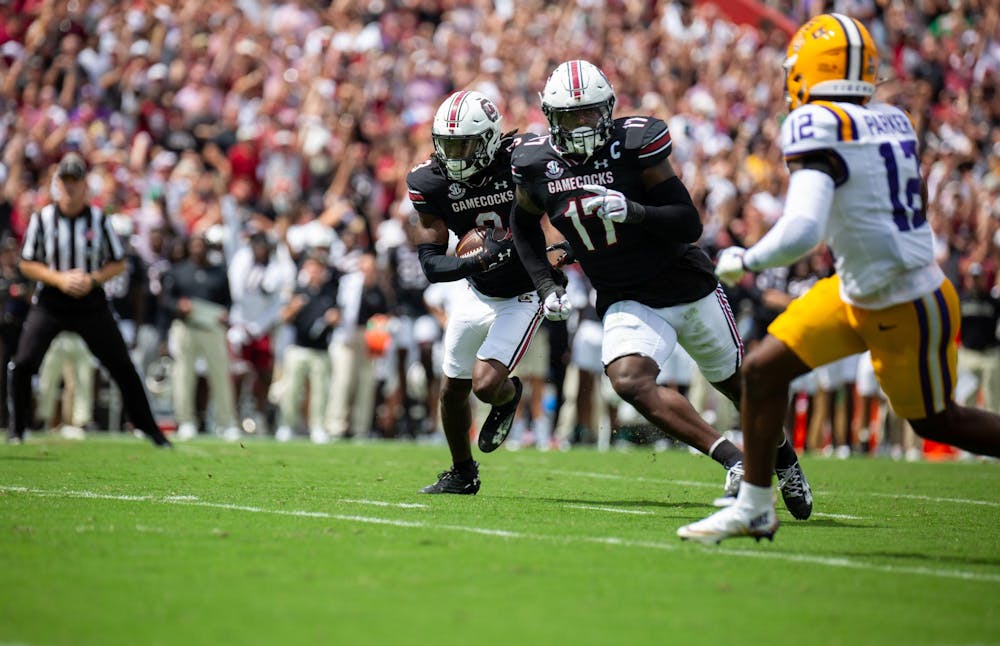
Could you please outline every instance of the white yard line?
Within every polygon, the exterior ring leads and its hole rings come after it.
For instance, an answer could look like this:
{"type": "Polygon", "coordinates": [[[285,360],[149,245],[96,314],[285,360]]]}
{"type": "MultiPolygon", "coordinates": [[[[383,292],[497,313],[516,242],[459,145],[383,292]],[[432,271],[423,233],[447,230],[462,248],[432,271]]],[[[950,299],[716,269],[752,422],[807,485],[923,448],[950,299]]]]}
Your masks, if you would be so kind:
{"type": "MultiPolygon", "coordinates": [[[[683,480],[639,477],[593,472],[549,469],[547,472],[560,475],[574,476],[598,479],[608,479],[680,485],[686,486],[712,488],[719,489],[723,484],[683,480]]],[[[920,500],[934,502],[964,504],[993,507],[1000,507],[1000,502],[983,500],[939,497],[905,494],[866,492],[850,492],[860,495],[888,498],[920,500]]],[[[814,494],[822,494],[825,492],[814,490],[814,494]]]]}
{"type": "Polygon", "coordinates": [[[953,503],[995,507],[1000,507],[1000,502],[969,499],[938,497],[927,496],[923,495],[871,493],[869,495],[877,497],[881,497],[928,501],[932,502],[953,503]]]}
{"type": "Polygon", "coordinates": [[[842,514],[838,514],[819,512],[813,512],[811,516],[817,517],[821,517],[838,519],[853,520],[861,520],[864,518],[858,516],[842,514]]]}
{"type": "Polygon", "coordinates": [[[339,499],[338,502],[344,503],[368,505],[383,507],[393,507],[407,509],[423,509],[428,507],[427,505],[415,503],[395,503],[384,501],[361,499],[339,499]]]}
{"type": "MultiPolygon", "coordinates": [[[[680,542],[639,541],[617,537],[602,537],[575,535],[550,535],[458,525],[443,525],[426,522],[298,510],[278,510],[252,506],[184,499],[175,496],[168,498],[145,496],[107,494],[85,491],[42,490],[20,486],[0,485],[0,491],[5,491],[45,497],[78,498],[191,506],[276,515],[317,518],[408,528],[454,531],[524,540],[564,543],[589,543],[672,551],[680,548],[680,542]]],[[[943,578],[1000,583],[1000,575],[957,570],[875,564],[841,557],[829,557],[770,551],[737,550],[724,548],[706,548],[701,552],[708,555],[719,554],[729,556],[757,558],[895,574],[911,574],[943,578]]]]}
{"type": "MultiPolygon", "coordinates": [[[[58,496],[103,499],[125,501],[148,501],[179,504],[199,502],[198,496],[184,495],[174,495],[157,498],[152,496],[114,495],[83,491],[47,491],[15,486],[0,486],[0,490],[7,491],[29,493],[42,496],[58,496]]],[[[427,508],[427,505],[415,503],[395,503],[383,501],[360,499],[340,499],[336,502],[352,504],[359,504],[384,507],[394,507],[408,509],[413,508],[418,509],[427,508]]]]}
{"type": "Polygon", "coordinates": [[[568,504],[564,507],[576,509],[599,511],[614,513],[641,515],[653,515],[655,512],[647,511],[625,509],[610,507],[568,504]]]}
{"type": "Polygon", "coordinates": [[[628,480],[640,482],[647,482],[699,487],[716,488],[721,488],[723,485],[721,476],[719,483],[709,483],[697,481],[650,478],[638,476],[623,476],[625,475],[580,471],[548,469],[546,471],[550,473],[599,479],[622,480],[628,480]]]}

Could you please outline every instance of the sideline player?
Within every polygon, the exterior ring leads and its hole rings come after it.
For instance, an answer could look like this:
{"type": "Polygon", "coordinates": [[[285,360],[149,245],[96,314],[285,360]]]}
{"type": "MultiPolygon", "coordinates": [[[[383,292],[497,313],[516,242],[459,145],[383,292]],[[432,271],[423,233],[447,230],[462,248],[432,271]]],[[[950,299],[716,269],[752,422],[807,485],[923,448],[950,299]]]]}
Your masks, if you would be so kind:
{"type": "MultiPolygon", "coordinates": [[[[663,120],[647,116],[611,117],[616,95],[604,72],[585,60],[570,60],[555,67],[542,91],[542,109],[548,120],[550,135],[524,138],[512,154],[513,175],[517,188],[513,223],[515,245],[537,288],[547,318],[566,319],[570,306],[565,291],[549,278],[540,219],[543,212],[570,243],[575,257],[597,291],[597,310],[603,321],[602,363],[615,391],[661,430],[715,459],[727,470],[726,493],[735,496],[742,473],[742,452],[705,422],[684,396],[655,382],[659,371],[679,342],[695,360],[705,377],[733,402],[740,401],[739,369],[743,350],[734,317],[705,253],[694,244],[703,232],[700,218],[687,190],[670,165],[671,137],[663,120]]],[[[783,441],[778,458],[786,505],[796,518],[808,518],[812,505],[811,493],[791,444],[783,441]]]]}
{"type": "Polygon", "coordinates": [[[869,348],[877,377],[893,407],[923,437],[981,454],[1000,456],[1000,417],[953,403],[952,399],[956,362],[955,332],[959,322],[959,304],[954,288],[934,261],[932,232],[925,220],[917,136],[907,115],[895,106],[871,103],[879,54],[871,37],[861,22],[837,13],[818,16],[801,27],[790,42],[785,63],[787,96],[792,112],[782,125],[781,141],[791,178],[783,216],[769,233],[749,250],[731,246],[720,254],[715,273],[726,283],[736,283],[746,272],[790,264],[824,240],[835,253],[837,274],[819,281],[772,322],[765,338],[747,358],[742,369],[744,387],[742,413],[747,469],[735,504],[701,521],[679,528],[679,537],[712,544],[734,536],[772,537],[779,523],[774,513],[771,474],[774,454],[766,449],[780,434],[790,380],[814,368],[869,348]]]}
{"type": "Polygon", "coordinates": [[[422,489],[424,493],[476,494],[479,489],[478,465],[472,458],[469,436],[472,416],[469,393],[493,407],[479,434],[479,448],[486,453],[494,450],[505,440],[523,390],[519,379],[508,377],[526,350],[540,321],[540,304],[529,277],[518,260],[511,239],[497,240],[487,235],[485,253],[469,259],[446,255],[450,229],[460,238],[478,225],[506,229],[514,196],[509,157],[513,137],[501,135],[501,116],[495,104],[480,92],[459,91],[447,98],[437,110],[431,127],[435,153],[406,176],[411,201],[420,215],[422,229],[418,251],[423,270],[432,283],[468,279],[468,296],[463,305],[450,311],[444,338],[443,376],[440,405],[443,427],[453,459],[452,468],[440,474],[437,482],[422,489]]]}

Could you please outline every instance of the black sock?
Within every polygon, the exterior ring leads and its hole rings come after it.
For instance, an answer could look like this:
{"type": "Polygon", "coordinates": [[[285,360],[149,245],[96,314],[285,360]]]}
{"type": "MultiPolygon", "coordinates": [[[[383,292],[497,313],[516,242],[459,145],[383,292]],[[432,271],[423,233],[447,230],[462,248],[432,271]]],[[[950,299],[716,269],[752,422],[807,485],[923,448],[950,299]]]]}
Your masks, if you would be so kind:
{"type": "Polygon", "coordinates": [[[720,463],[728,470],[735,464],[743,460],[743,454],[737,446],[727,439],[720,437],[712,447],[709,452],[709,457],[720,463]]]}
{"type": "Polygon", "coordinates": [[[453,468],[458,472],[464,475],[474,475],[477,471],[477,463],[470,457],[469,459],[459,462],[454,463],[453,468]]]}
{"type": "Polygon", "coordinates": [[[776,469],[785,469],[794,465],[798,461],[797,456],[791,443],[785,438],[780,446],[778,446],[776,450],[776,469]]]}

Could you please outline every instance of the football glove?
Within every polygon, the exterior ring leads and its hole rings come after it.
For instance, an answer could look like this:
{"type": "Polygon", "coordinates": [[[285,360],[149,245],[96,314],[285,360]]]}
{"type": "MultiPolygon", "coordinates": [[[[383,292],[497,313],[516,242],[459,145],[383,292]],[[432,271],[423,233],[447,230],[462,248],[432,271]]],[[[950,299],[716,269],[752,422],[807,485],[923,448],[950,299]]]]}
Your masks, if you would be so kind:
{"type": "Polygon", "coordinates": [[[563,240],[547,247],[545,252],[562,251],[563,255],[556,262],[555,267],[562,267],[576,262],[575,256],[569,242],[567,240],[563,240]]]}
{"type": "Polygon", "coordinates": [[[483,252],[475,258],[480,262],[482,272],[488,272],[493,270],[510,262],[514,256],[514,245],[512,237],[508,229],[506,236],[499,240],[494,239],[492,232],[485,236],[483,240],[483,252]]]}
{"type": "Polygon", "coordinates": [[[562,287],[557,287],[545,297],[543,303],[543,313],[546,318],[553,321],[565,321],[570,315],[573,308],[571,301],[562,287]]]}
{"type": "Polygon", "coordinates": [[[721,282],[728,286],[732,286],[739,282],[743,277],[747,270],[743,262],[743,258],[745,251],[744,247],[733,246],[725,249],[720,252],[716,263],[715,273],[721,282]]]}
{"type": "Polygon", "coordinates": [[[632,220],[629,208],[629,201],[621,192],[594,184],[584,184],[580,188],[596,195],[582,199],[581,204],[585,215],[595,215],[599,218],[617,223],[626,223],[632,220]]]}

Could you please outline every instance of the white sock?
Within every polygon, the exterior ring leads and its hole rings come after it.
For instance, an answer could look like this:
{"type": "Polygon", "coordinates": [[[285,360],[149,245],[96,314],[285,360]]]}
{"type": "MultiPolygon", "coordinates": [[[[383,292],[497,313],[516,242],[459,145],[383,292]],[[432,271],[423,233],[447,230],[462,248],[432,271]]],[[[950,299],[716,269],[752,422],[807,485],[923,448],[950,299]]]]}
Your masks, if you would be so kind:
{"type": "Polygon", "coordinates": [[[763,487],[751,484],[744,480],[741,483],[739,491],[737,496],[736,505],[751,511],[763,511],[773,506],[774,502],[774,495],[772,486],[763,487]]]}

